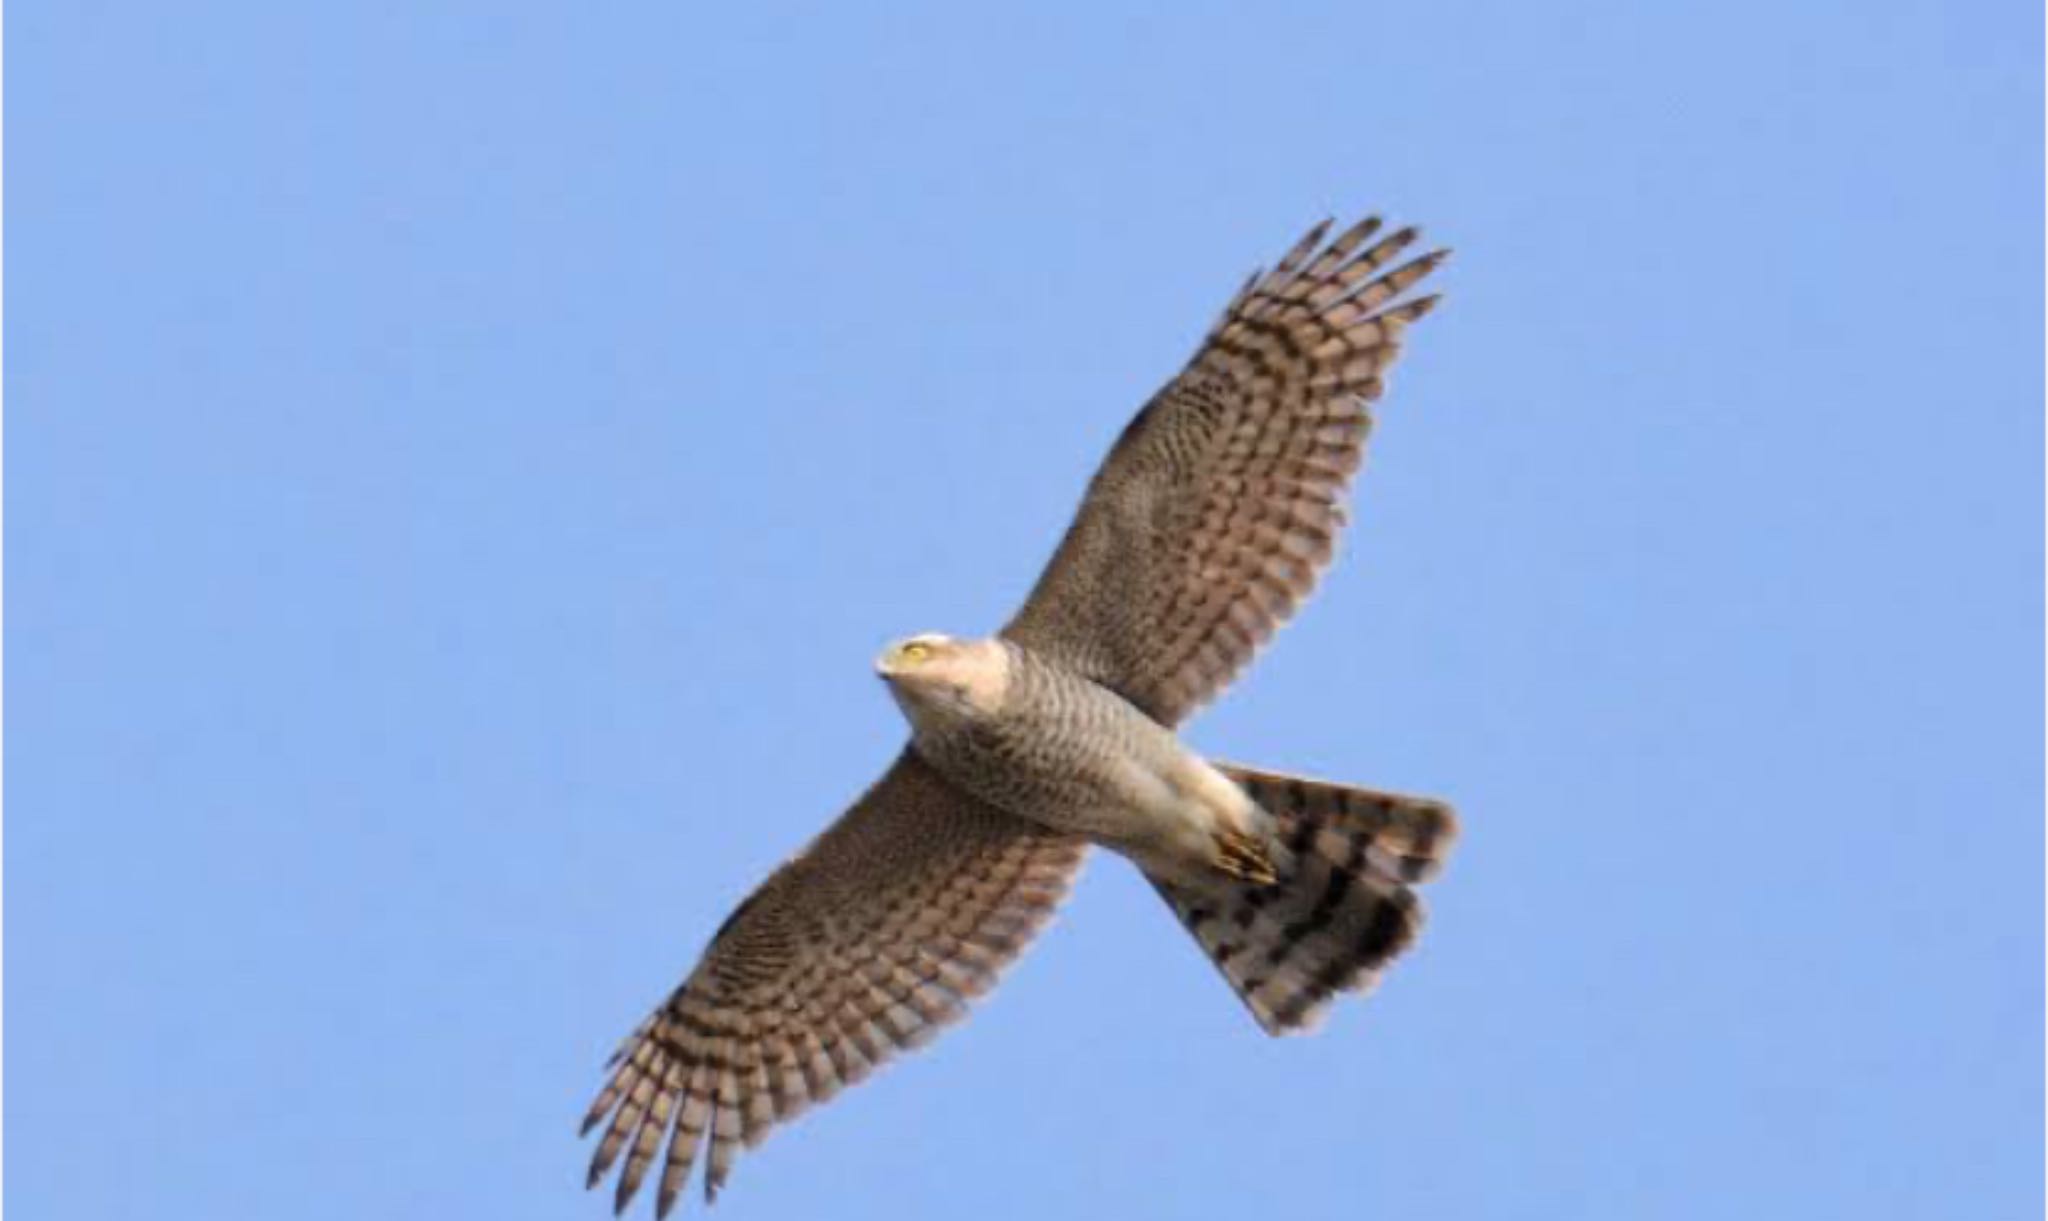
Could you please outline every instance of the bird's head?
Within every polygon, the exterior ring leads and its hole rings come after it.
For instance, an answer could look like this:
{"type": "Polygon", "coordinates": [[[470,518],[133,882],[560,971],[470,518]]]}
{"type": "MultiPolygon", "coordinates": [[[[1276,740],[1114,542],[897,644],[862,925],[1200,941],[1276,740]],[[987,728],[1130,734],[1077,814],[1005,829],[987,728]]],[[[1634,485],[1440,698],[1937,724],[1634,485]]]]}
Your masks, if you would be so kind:
{"type": "Polygon", "coordinates": [[[935,633],[922,633],[890,644],[876,660],[877,671],[917,729],[927,729],[979,719],[998,712],[1008,689],[1009,659],[1007,650],[995,639],[961,640],[935,633]]]}

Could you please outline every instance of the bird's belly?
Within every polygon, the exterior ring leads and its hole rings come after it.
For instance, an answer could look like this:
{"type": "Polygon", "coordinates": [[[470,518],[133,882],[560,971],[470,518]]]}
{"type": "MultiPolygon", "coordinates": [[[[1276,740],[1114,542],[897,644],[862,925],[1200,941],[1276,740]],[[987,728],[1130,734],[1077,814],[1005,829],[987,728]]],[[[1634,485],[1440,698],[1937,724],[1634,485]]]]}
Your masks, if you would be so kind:
{"type": "Polygon", "coordinates": [[[1238,786],[1197,755],[1183,749],[1159,766],[1150,761],[1130,760],[1128,772],[1120,786],[1125,796],[1116,825],[1098,838],[1101,843],[1127,856],[1155,877],[1182,881],[1210,875],[1215,867],[1217,841],[1230,831],[1263,837],[1265,816],[1238,786]]]}
{"type": "Polygon", "coordinates": [[[1234,783],[1162,730],[1154,740],[1119,741],[1112,737],[1095,737],[1072,748],[1030,752],[996,752],[1001,756],[959,769],[938,765],[964,787],[1010,813],[1057,831],[1078,835],[1127,856],[1154,874],[1173,878],[1210,870],[1217,834],[1222,828],[1250,831],[1263,816],[1234,783]]]}

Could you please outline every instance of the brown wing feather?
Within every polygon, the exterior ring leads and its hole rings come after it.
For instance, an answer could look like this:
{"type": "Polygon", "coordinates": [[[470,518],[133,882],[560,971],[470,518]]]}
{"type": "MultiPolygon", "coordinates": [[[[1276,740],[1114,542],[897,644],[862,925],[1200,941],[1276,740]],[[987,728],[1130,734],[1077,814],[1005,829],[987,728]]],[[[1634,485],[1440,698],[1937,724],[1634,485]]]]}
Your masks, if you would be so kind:
{"type": "Polygon", "coordinates": [[[1360,463],[1371,422],[1369,404],[1378,397],[1406,325],[1429,312],[1437,297],[1396,300],[1447,256],[1435,251],[1382,272],[1416,240],[1417,231],[1405,228],[1373,243],[1379,222],[1368,218],[1324,246],[1328,223],[1316,227],[1268,273],[1254,275],[1231,302],[1186,368],[1155,395],[1125,431],[1091,484],[1075,521],[1028,601],[1003,633],[1116,689],[1162,722],[1172,724],[1221,690],[1310,592],[1345,520],[1341,498],[1360,463]]]}
{"type": "Polygon", "coordinates": [[[740,1146],[757,1144],[779,1123],[857,1081],[899,1049],[915,1048],[960,1014],[1028,943],[1064,895],[1083,855],[1083,843],[1013,818],[959,792],[907,750],[874,787],[803,852],[783,866],[733,912],[689,978],[625,1041],[583,1123],[586,1133],[609,1120],[592,1160],[588,1182],[594,1187],[624,1154],[614,1201],[621,1212],[660,1157],[657,1216],[672,1209],[707,1138],[706,1199],[715,1197],[740,1146]]]}

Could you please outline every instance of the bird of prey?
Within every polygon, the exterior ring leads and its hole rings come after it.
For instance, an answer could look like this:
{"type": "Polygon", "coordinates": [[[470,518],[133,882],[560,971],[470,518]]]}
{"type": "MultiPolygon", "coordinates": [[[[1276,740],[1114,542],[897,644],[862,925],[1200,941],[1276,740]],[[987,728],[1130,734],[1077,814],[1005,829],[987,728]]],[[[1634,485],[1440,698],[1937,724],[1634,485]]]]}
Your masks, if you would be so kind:
{"type": "Polygon", "coordinates": [[[622,1212],[657,1161],[656,1216],[670,1212],[706,1144],[705,1196],[714,1201],[739,1151],[958,1017],[1024,947],[1063,897],[1090,844],[1118,853],[1140,868],[1268,1034],[1289,1034],[1314,1024],[1337,993],[1364,989],[1416,937],[1423,913],[1412,888],[1439,868],[1457,832],[1447,804],[1205,760],[1179,741],[1173,727],[1223,688],[1310,592],[1346,518],[1342,498],[1361,461],[1375,402],[1407,328],[1439,300],[1405,295],[1446,257],[1442,250],[1411,258],[1416,229],[1387,233],[1370,217],[1329,240],[1327,220],[1236,293],[1186,366],[1149,401],[1114,443],[1049,565],[1017,615],[991,638],[917,634],[888,647],[875,664],[910,725],[910,742],[872,789],[737,906],[686,980],[621,1044],[583,1128],[605,1127],[588,1171],[594,1188],[623,1156],[614,1205],[622,1212]]]}

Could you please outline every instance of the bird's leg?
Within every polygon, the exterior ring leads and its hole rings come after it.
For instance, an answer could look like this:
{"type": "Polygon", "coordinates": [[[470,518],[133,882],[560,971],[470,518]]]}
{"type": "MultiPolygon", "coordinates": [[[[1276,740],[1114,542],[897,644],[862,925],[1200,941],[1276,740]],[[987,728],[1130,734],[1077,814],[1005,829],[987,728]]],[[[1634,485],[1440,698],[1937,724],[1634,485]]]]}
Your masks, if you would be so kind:
{"type": "Polygon", "coordinates": [[[1272,885],[1279,879],[1274,863],[1263,840],[1251,834],[1233,827],[1219,827],[1214,834],[1214,863],[1218,869],[1232,877],[1258,885],[1272,885]]]}

